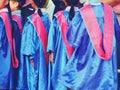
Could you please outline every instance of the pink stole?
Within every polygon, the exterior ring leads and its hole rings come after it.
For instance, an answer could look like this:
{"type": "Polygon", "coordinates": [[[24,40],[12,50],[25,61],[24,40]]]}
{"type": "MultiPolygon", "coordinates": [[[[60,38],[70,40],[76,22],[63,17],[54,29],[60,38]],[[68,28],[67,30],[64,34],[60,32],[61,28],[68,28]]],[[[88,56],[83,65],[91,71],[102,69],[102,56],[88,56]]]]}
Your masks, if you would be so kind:
{"type": "Polygon", "coordinates": [[[22,35],[23,26],[20,16],[16,15],[13,15],[12,18],[15,22],[16,21],[19,27],[20,32],[22,35]]]}
{"type": "Polygon", "coordinates": [[[89,35],[93,43],[93,45],[95,49],[96,52],[101,59],[105,60],[109,60],[111,58],[112,54],[113,47],[114,35],[114,24],[113,17],[112,8],[109,6],[105,4],[104,5],[104,23],[105,21],[104,26],[104,35],[102,35],[102,32],[99,25],[96,17],[93,10],[91,5],[87,5],[79,10],[81,11],[81,12],[86,25],[87,29],[89,33],[89,35]],[[104,47],[104,51],[103,49],[104,47]]]}
{"type": "Polygon", "coordinates": [[[72,56],[74,49],[74,48],[69,45],[67,38],[67,35],[66,37],[68,30],[68,21],[67,23],[66,19],[64,15],[64,11],[61,11],[57,13],[58,20],[62,31],[62,35],[66,48],[69,58],[72,56]]]}
{"type": "Polygon", "coordinates": [[[3,13],[0,13],[1,18],[2,17],[5,24],[6,32],[7,36],[10,46],[10,50],[12,58],[12,64],[13,68],[17,68],[19,63],[17,58],[16,55],[15,51],[14,50],[14,46],[13,41],[15,40],[13,40],[11,27],[10,24],[11,26],[8,15],[6,12],[1,12],[3,13]]]}
{"type": "Polygon", "coordinates": [[[32,20],[38,34],[40,39],[41,39],[44,50],[45,57],[46,59],[47,64],[48,62],[48,55],[46,51],[47,49],[48,35],[48,34],[45,27],[43,22],[39,15],[37,13],[33,13],[35,14],[32,14],[33,20],[32,20]]]}

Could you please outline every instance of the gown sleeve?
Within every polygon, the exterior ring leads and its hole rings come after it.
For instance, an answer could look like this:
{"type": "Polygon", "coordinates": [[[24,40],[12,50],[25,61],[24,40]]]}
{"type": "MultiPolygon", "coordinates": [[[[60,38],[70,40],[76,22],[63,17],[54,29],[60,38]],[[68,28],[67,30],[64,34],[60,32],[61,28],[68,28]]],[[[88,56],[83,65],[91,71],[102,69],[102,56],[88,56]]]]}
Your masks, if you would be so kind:
{"type": "Polygon", "coordinates": [[[79,18],[74,18],[76,19],[72,20],[69,26],[69,28],[67,34],[67,38],[70,45],[75,48],[78,47],[82,40],[82,37],[85,30],[85,26],[81,17],[77,17],[79,18]]]}
{"type": "Polygon", "coordinates": [[[27,21],[24,26],[22,34],[21,47],[21,51],[23,55],[32,56],[35,54],[35,50],[36,46],[35,47],[36,40],[35,42],[36,38],[36,33],[34,29],[35,29],[33,25],[33,24],[28,21],[27,21]]]}
{"type": "Polygon", "coordinates": [[[53,53],[55,51],[55,47],[57,43],[57,37],[59,30],[59,25],[58,27],[56,18],[54,19],[53,20],[50,27],[48,38],[48,42],[47,51],[48,53],[52,51],[53,53]]]}

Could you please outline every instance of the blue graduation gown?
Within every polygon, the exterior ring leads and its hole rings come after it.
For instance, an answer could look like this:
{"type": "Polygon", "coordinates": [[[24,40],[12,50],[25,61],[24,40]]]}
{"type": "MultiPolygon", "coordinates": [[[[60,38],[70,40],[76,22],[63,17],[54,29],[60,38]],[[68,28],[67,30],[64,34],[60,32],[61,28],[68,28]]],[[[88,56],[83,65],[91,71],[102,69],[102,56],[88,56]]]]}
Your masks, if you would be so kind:
{"type": "MultiPolygon", "coordinates": [[[[117,83],[118,85],[117,78],[117,56],[116,41],[117,37],[119,37],[120,35],[120,31],[118,25],[117,19],[115,14],[113,11],[114,17],[114,29],[116,33],[115,32],[114,40],[112,57],[107,61],[103,60],[97,55],[93,46],[88,32],[85,24],[81,16],[80,15],[76,22],[72,24],[68,31],[67,36],[69,42],[74,48],[75,46],[75,51],[73,55],[68,62],[65,68],[60,76],[59,81],[65,85],[75,90],[113,90],[117,90],[117,83]],[[116,34],[118,34],[119,32],[119,35],[116,34]]],[[[101,5],[97,5],[99,6],[92,5],[92,7],[94,11],[102,32],[104,32],[104,7],[101,5]]]]}
{"type": "MultiPolygon", "coordinates": [[[[40,38],[38,34],[37,33],[36,29],[32,22],[32,18],[35,18],[31,16],[30,16],[26,19],[28,19],[24,26],[22,35],[21,46],[21,55],[19,74],[19,78],[18,85],[17,89],[36,90],[47,90],[47,73],[46,58],[45,58],[43,46],[40,38]],[[33,62],[34,62],[34,66],[30,63],[33,62]]],[[[47,31],[47,33],[50,26],[50,21],[47,13],[45,12],[43,12],[42,21],[43,21],[47,31]]]]}
{"type": "MultiPolygon", "coordinates": [[[[14,29],[13,33],[13,37],[15,42],[14,45],[15,43],[15,50],[17,58],[19,61],[20,63],[20,54],[21,40],[21,34],[23,33],[20,32],[20,28],[17,21],[13,19],[14,29]]],[[[12,68],[11,76],[10,80],[11,84],[10,82],[10,88],[12,89],[16,89],[17,83],[19,79],[18,77],[19,67],[17,68],[12,68]]],[[[22,24],[21,11],[19,10],[17,11],[12,12],[12,15],[16,15],[20,17],[21,21],[22,24]]]]}
{"type": "Polygon", "coordinates": [[[2,18],[1,17],[0,15],[0,89],[9,89],[9,87],[10,81],[9,83],[10,78],[11,66],[11,61],[10,46],[8,40],[8,38],[6,32],[6,28],[2,18]]]}
{"type": "MultiPolygon", "coordinates": [[[[60,25],[58,21],[58,18],[56,14],[55,17],[52,22],[49,33],[48,40],[48,44],[47,51],[48,53],[52,51],[54,54],[54,63],[49,62],[49,75],[48,80],[49,78],[48,86],[48,90],[67,90],[67,87],[59,82],[58,83],[58,78],[60,74],[63,70],[64,69],[69,58],[68,55],[66,48],[65,43],[63,39],[62,32],[60,25]]],[[[63,14],[64,14],[65,17],[68,24],[69,27],[70,21],[68,17],[69,15],[69,10],[66,9],[63,14]]],[[[73,21],[74,23],[76,18],[77,19],[79,15],[80,14],[78,10],[76,8],[74,19],[73,17],[73,21]]]]}

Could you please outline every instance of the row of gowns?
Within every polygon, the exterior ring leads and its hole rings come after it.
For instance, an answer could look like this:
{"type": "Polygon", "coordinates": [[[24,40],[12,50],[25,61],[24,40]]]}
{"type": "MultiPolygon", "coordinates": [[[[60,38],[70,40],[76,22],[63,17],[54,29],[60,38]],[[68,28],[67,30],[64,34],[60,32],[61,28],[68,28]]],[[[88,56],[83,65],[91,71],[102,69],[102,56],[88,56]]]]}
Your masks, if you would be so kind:
{"type": "MultiPolygon", "coordinates": [[[[10,57],[9,44],[5,31],[5,26],[1,26],[3,31],[2,31],[1,35],[1,40],[3,40],[2,44],[1,45],[2,49],[0,49],[1,51],[0,58],[4,58],[2,62],[0,63],[2,68],[0,68],[0,81],[1,81],[5,82],[3,83],[0,82],[0,88],[8,88],[9,78],[13,75],[11,79],[13,84],[10,85],[11,88],[14,88],[14,84],[18,83],[17,88],[17,89],[36,90],[66,90],[69,88],[71,88],[75,90],[80,90],[84,89],[85,90],[89,89],[96,90],[104,89],[111,90],[117,90],[117,59],[116,57],[117,53],[116,44],[118,39],[118,42],[120,37],[119,31],[120,33],[119,28],[116,16],[114,12],[113,11],[114,24],[115,36],[114,34],[113,49],[112,56],[109,61],[105,61],[100,58],[96,53],[95,49],[92,44],[93,43],[91,39],[87,30],[86,23],[85,23],[81,13],[80,14],[79,9],[75,8],[75,15],[72,20],[69,20],[69,10],[68,8],[64,11],[61,11],[56,14],[55,15],[53,20],[50,26],[50,22],[49,17],[47,13],[43,11],[43,15],[41,18],[43,22],[46,29],[46,32],[49,33],[48,37],[48,41],[47,52],[50,53],[51,51],[54,52],[54,58],[55,62],[53,63],[49,62],[47,67],[46,57],[44,53],[44,47],[42,41],[42,40],[39,36],[35,26],[33,22],[33,17],[32,15],[28,17],[23,29],[22,35],[21,46],[19,46],[20,44],[20,38],[16,39],[15,38],[16,51],[20,51],[21,52],[16,52],[18,56],[17,55],[18,59],[20,56],[19,67],[19,73],[15,71],[16,70],[11,67],[11,61],[10,57]],[[66,23],[63,22],[65,21],[59,22],[59,17],[62,17],[60,16],[65,16],[64,20],[67,21],[68,28],[67,32],[63,33],[61,29],[65,27],[66,23]],[[67,38],[69,43],[72,47],[74,47],[73,53],[70,57],[69,55],[65,39],[67,38]],[[5,38],[6,36],[6,40],[2,39],[3,37],[5,38]],[[6,44],[8,48],[4,48],[6,44]],[[18,78],[13,78],[18,75],[18,78]],[[4,50],[8,51],[7,54],[4,50]],[[65,33],[67,36],[64,37],[65,33]],[[63,24],[61,28],[61,23],[63,24]],[[62,15],[60,15],[61,13],[62,12],[62,15]],[[13,70],[13,73],[9,73],[12,72],[13,70]]],[[[92,5],[92,7],[94,11],[101,29],[102,31],[100,32],[104,33],[104,8],[103,4],[99,5],[92,5]]],[[[19,32],[15,32],[15,37],[20,36],[20,32],[18,31],[19,32]]],[[[1,17],[0,25],[4,25],[4,23],[1,17]]],[[[15,24],[14,22],[15,26],[18,26],[15,24]]],[[[14,27],[17,28],[19,27],[14,27]]]]}

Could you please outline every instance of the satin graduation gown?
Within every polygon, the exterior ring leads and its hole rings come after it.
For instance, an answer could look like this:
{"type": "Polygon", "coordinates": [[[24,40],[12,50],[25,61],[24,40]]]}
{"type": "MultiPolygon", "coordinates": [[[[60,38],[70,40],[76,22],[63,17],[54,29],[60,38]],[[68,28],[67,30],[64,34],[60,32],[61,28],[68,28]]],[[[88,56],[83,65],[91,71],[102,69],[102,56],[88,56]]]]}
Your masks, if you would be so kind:
{"type": "MultiPolygon", "coordinates": [[[[93,46],[93,42],[90,36],[90,32],[89,34],[88,31],[86,27],[86,23],[84,21],[82,14],[79,17],[76,22],[71,25],[68,31],[67,36],[69,42],[75,49],[75,53],[74,51],[73,55],[68,62],[60,76],[59,81],[64,84],[64,85],[73,89],[74,90],[113,90],[117,90],[118,83],[117,80],[117,56],[116,39],[119,38],[120,38],[120,30],[118,24],[117,18],[114,12],[112,11],[114,22],[114,32],[115,30],[114,36],[112,48],[112,56],[108,59],[110,60],[104,60],[99,57],[95,50],[95,47],[93,46]]],[[[101,29],[101,32],[104,33],[104,22],[105,24],[104,17],[104,7],[101,3],[100,5],[92,5],[92,7],[96,16],[96,17],[101,29]]],[[[97,28],[94,24],[93,26],[96,28],[97,28]]],[[[95,32],[93,32],[93,34],[97,32],[99,32],[97,31],[95,32]]],[[[91,15],[91,13],[87,14],[90,15],[91,15]]],[[[89,23],[91,26],[92,24],[91,22],[91,24],[89,23]]],[[[88,18],[91,19],[93,18],[88,18]]],[[[99,40],[99,35],[98,38],[99,40]]],[[[109,23],[108,21],[107,23],[109,23]]],[[[112,38],[112,35],[111,36],[112,38]]]]}
{"type": "MultiPolygon", "coordinates": [[[[52,51],[54,54],[54,63],[49,62],[49,75],[48,80],[49,78],[48,86],[48,90],[67,90],[67,87],[62,84],[59,81],[58,83],[58,78],[60,74],[66,66],[66,62],[67,63],[69,58],[71,55],[69,57],[68,52],[70,50],[71,46],[68,50],[68,48],[66,48],[66,44],[67,40],[66,37],[67,31],[66,31],[67,29],[65,28],[69,27],[69,25],[71,22],[68,17],[69,15],[69,11],[70,7],[67,7],[65,11],[61,11],[56,14],[55,15],[51,25],[49,33],[48,40],[47,52],[50,53],[52,51]],[[63,16],[63,19],[62,17],[60,16],[63,16]],[[60,21],[59,19],[60,19],[62,20],[60,21]],[[58,18],[60,17],[62,18],[58,18]],[[62,12],[64,13],[61,13],[62,12]]],[[[80,13],[79,12],[78,8],[75,8],[75,15],[72,20],[74,21],[72,22],[76,22],[75,20],[77,19],[80,13]]],[[[68,47],[70,46],[68,45],[67,45],[68,47]]]]}
{"type": "MultiPolygon", "coordinates": [[[[17,89],[35,90],[47,90],[47,68],[46,57],[44,53],[45,49],[44,51],[44,45],[42,41],[41,37],[39,37],[39,32],[35,29],[39,29],[37,28],[36,27],[34,22],[33,24],[33,19],[36,18],[36,21],[35,21],[37,25],[39,27],[44,27],[40,24],[39,23],[37,24],[37,19],[39,19],[40,18],[46,29],[45,29],[47,33],[48,33],[50,25],[50,20],[48,15],[45,11],[43,12],[42,10],[43,15],[41,18],[37,13],[37,12],[27,18],[28,19],[24,26],[22,35],[21,46],[21,56],[20,65],[18,86],[17,89]],[[32,63],[33,61],[34,65],[32,63]]],[[[45,31],[40,31],[43,29],[39,28],[40,33],[43,34],[44,32],[45,31]]]]}
{"type": "Polygon", "coordinates": [[[7,34],[6,31],[7,33],[6,29],[9,28],[11,27],[7,27],[6,28],[5,22],[9,22],[6,24],[9,24],[8,26],[10,25],[10,20],[9,21],[8,10],[7,9],[4,9],[0,10],[0,89],[9,89],[10,79],[11,72],[10,74],[11,70],[11,65],[12,67],[11,62],[11,60],[10,47],[7,34]],[[3,19],[1,15],[3,14],[4,15],[3,13],[5,13],[7,20],[7,21],[3,19]]]}
{"type": "MultiPolygon", "coordinates": [[[[23,26],[22,22],[21,11],[19,10],[12,12],[12,16],[14,27],[13,35],[14,41],[13,43],[15,47],[14,47],[18,61],[20,62],[20,53],[21,41],[21,37],[23,26]]],[[[19,79],[18,78],[19,67],[17,68],[12,68],[12,74],[10,80],[11,81],[10,88],[12,89],[16,89],[17,83],[19,79]]]]}

